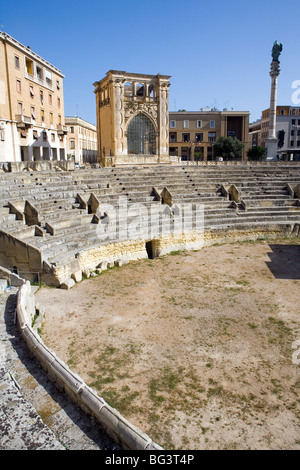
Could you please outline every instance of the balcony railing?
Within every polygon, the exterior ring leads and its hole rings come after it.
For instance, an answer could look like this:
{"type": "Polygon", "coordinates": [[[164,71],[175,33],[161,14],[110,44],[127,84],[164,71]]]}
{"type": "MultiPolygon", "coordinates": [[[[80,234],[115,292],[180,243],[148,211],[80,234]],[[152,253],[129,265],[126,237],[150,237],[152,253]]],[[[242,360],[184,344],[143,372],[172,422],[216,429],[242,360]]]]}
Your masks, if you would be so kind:
{"type": "Polygon", "coordinates": [[[60,135],[64,135],[68,133],[67,127],[66,125],[58,124],[58,134],[60,135]]]}
{"type": "Polygon", "coordinates": [[[43,79],[31,74],[27,72],[25,72],[25,77],[30,80],[42,86],[47,88],[52,91],[53,91],[53,85],[52,80],[51,80],[47,78],[44,81],[43,79]]]}
{"type": "Polygon", "coordinates": [[[21,128],[32,127],[32,121],[30,116],[28,116],[21,114],[19,114],[15,116],[15,118],[17,122],[17,127],[21,128]]]}

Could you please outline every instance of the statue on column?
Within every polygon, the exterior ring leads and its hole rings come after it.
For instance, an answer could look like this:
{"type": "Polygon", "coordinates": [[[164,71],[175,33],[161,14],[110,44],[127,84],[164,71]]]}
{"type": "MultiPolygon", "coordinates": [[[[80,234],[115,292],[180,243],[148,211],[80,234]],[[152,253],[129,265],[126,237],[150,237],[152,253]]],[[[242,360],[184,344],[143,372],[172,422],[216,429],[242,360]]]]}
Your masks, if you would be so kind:
{"type": "Polygon", "coordinates": [[[273,45],[272,51],[272,55],[273,61],[278,62],[279,62],[279,58],[280,54],[281,53],[283,48],[282,44],[277,42],[277,40],[276,40],[273,45]]]}

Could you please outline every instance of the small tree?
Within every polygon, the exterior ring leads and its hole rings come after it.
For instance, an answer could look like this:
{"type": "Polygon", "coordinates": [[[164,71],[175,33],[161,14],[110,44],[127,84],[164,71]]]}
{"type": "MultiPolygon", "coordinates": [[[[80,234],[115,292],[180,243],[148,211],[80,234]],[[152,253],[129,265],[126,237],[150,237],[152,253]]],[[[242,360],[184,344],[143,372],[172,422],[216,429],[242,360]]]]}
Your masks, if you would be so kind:
{"type": "Polygon", "coordinates": [[[253,147],[249,149],[248,148],[247,154],[248,160],[253,160],[251,161],[258,160],[262,160],[266,158],[267,149],[265,147],[257,146],[258,147],[253,147]]]}
{"type": "Polygon", "coordinates": [[[203,153],[201,152],[195,152],[194,155],[194,159],[195,161],[199,161],[203,159],[203,153]]]}
{"type": "Polygon", "coordinates": [[[213,147],[214,149],[214,155],[219,157],[223,157],[224,160],[227,160],[237,158],[241,158],[244,145],[239,139],[230,137],[220,137],[215,143],[213,147]]]}

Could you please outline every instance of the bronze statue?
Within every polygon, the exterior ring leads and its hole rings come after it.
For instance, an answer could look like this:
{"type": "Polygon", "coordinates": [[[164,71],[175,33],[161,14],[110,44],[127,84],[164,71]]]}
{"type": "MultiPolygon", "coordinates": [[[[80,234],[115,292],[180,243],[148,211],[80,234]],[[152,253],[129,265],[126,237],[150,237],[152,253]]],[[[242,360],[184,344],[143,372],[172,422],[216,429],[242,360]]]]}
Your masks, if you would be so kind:
{"type": "Polygon", "coordinates": [[[273,45],[272,51],[272,55],[273,61],[278,62],[279,62],[279,56],[283,48],[282,44],[275,41],[273,45]]]}

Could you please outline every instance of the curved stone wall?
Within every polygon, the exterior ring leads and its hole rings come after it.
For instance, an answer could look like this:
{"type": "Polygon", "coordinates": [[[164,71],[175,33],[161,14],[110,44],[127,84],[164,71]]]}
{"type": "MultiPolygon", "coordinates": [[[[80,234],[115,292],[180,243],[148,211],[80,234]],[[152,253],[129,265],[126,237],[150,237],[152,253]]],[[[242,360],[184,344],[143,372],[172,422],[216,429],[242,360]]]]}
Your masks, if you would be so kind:
{"type": "Polygon", "coordinates": [[[17,302],[17,315],[19,327],[23,338],[32,354],[38,359],[42,366],[47,372],[50,378],[56,385],[67,393],[80,407],[93,416],[124,449],[137,450],[158,450],[162,449],[159,445],[155,443],[143,432],[127,420],[116,410],[110,406],[89,387],[85,383],[82,379],[68,368],[66,364],[57,357],[43,342],[38,334],[32,327],[32,321],[35,315],[35,301],[30,284],[28,281],[19,288],[17,302]]]}

